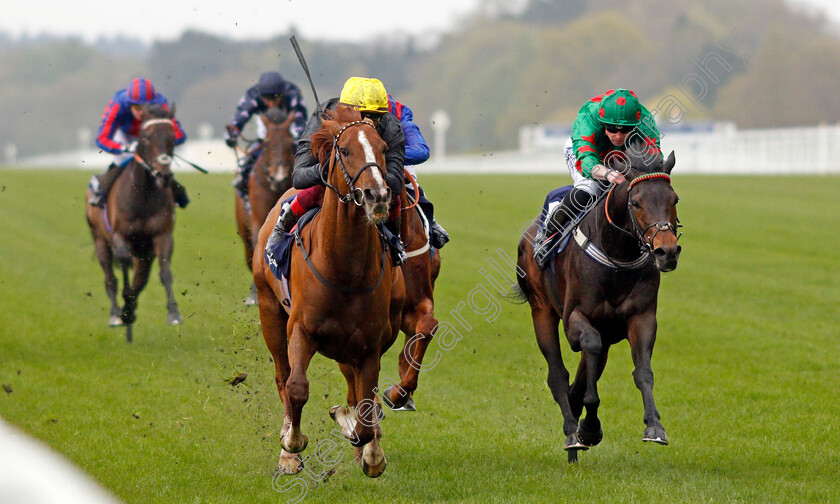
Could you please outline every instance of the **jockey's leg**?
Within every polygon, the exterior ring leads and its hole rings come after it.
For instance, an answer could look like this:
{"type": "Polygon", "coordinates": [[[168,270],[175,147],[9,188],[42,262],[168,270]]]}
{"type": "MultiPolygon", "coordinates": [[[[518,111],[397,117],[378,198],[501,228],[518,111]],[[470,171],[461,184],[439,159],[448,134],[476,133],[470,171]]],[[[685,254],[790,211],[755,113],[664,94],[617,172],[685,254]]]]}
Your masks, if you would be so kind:
{"type": "Polygon", "coordinates": [[[401,239],[400,229],[401,225],[401,197],[398,196],[392,199],[388,218],[384,225],[393,237],[389,242],[393,265],[398,266],[404,263],[408,258],[405,251],[404,245],[401,239]]]}
{"type": "Polygon", "coordinates": [[[171,181],[171,187],[175,203],[181,208],[186,208],[190,201],[186,193],[185,187],[173,178],[171,181]]]}
{"type": "Polygon", "coordinates": [[[232,185],[236,188],[243,197],[248,193],[248,184],[250,177],[251,171],[262,151],[262,146],[261,145],[247,153],[240,161],[232,185]]]}
{"type": "Polygon", "coordinates": [[[431,244],[434,248],[441,249],[449,240],[448,232],[434,219],[434,207],[431,201],[428,200],[422,187],[418,186],[419,192],[418,205],[429,223],[430,229],[430,240],[431,244]]]}
{"type": "Polygon", "coordinates": [[[116,180],[123,171],[124,164],[119,163],[119,155],[115,162],[111,163],[105,172],[99,175],[94,175],[91,179],[89,186],[93,193],[88,203],[93,206],[99,207],[103,207],[106,201],[111,188],[116,180]]]}
{"type": "Polygon", "coordinates": [[[283,235],[290,232],[299,219],[309,210],[322,204],[326,188],[322,185],[318,185],[307,188],[301,191],[293,198],[291,202],[283,204],[280,215],[266,243],[266,250],[269,251],[272,245],[276,243],[283,235]]]}

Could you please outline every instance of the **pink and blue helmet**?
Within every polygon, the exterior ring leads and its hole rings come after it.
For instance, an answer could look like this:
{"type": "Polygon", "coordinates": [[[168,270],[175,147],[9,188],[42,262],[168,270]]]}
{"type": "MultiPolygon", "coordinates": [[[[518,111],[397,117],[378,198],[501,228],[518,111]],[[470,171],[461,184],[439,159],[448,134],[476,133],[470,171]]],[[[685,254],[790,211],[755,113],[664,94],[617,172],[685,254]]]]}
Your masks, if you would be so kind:
{"type": "Polygon", "coordinates": [[[157,93],[152,83],[148,79],[142,78],[135,78],[126,89],[128,102],[132,104],[143,104],[152,101],[157,97],[157,93]]]}

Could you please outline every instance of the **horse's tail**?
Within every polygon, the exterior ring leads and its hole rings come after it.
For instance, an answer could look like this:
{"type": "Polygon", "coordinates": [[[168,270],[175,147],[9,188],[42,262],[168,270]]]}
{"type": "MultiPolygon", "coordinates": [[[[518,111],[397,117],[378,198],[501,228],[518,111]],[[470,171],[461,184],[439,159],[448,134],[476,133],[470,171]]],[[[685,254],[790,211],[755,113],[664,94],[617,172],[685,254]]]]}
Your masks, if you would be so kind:
{"type": "Polygon", "coordinates": [[[511,286],[510,290],[504,294],[503,298],[507,301],[514,304],[525,304],[528,300],[527,296],[520,285],[516,284],[511,286]]]}
{"type": "MultiPolygon", "coordinates": [[[[503,295],[503,299],[508,302],[515,304],[523,304],[529,301],[525,290],[527,287],[527,283],[523,275],[516,274],[517,284],[512,284],[508,292],[503,295]]],[[[521,246],[518,250],[518,259],[521,259],[522,253],[521,246]]]]}

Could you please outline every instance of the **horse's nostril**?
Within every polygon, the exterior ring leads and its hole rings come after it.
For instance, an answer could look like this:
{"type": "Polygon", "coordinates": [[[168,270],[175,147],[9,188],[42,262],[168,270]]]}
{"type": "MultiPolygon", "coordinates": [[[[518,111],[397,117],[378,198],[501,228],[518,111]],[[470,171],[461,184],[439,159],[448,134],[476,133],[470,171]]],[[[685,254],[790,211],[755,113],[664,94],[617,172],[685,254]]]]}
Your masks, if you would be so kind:
{"type": "Polygon", "coordinates": [[[391,197],[391,190],[389,187],[385,189],[384,194],[384,200],[386,201],[390,201],[391,197]]]}
{"type": "Polygon", "coordinates": [[[675,255],[678,257],[680,255],[681,251],[681,246],[677,245],[675,255]]]}
{"type": "Polygon", "coordinates": [[[364,195],[365,200],[369,202],[374,202],[376,201],[376,197],[374,193],[371,189],[364,189],[363,193],[364,195]]]}
{"type": "Polygon", "coordinates": [[[654,250],[653,253],[656,258],[662,259],[666,257],[667,255],[666,251],[663,248],[659,247],[654,250]]]}

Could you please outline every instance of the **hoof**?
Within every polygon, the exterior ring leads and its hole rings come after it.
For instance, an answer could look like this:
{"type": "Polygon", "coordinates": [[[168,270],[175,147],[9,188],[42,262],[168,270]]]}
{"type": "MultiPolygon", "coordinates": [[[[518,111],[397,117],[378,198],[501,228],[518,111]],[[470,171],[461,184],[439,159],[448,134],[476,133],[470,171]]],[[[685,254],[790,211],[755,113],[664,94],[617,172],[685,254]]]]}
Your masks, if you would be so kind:
{"type": "Polygon", "coordinates": [[[377,445],[377,449],[370,448],[370,445],[367,445],[363,448],[361,460],[362,464],[362,469],[365,475],[371,478],[377,478],[383,474],[387,466],[387,460],[382,450],[377,445]],[[367,458],[371,458],[371,462],[368,462],[367,458]]]}
{"type": "Polygon", "coordinates": [[[393,403],[390,398],[391,394],[395,387],[394,385],[389,385],[382,393],[383,402],[391,409],[395,411],[417,411],[414,403],[412,394],[406,394],[403,396],[399,396],[393,403]]]}
{"type": "Polygon", "coordinates": [[[308,444],[308,437],[298,431],[298,436],[294,436],[290,433],[289,433],[281,439],[281,445],[285,451],[295,454],[303,451],[308,444]]]}
{"type": "Polygon", "coordinates": [[[334,406],[329,409],[329,414],[332,419],[332,420],[336,421],[336,415],[341,406],[337,405],[334,406]]]}
{"type": "Polygon", "coordinates": [[[278,465],[279,470],[284,474],[289,475],[293,475],[298,473],[303,470],[304,463],[297,454],[291,453],[285,450],[282,450],[278,465]]]}
{"type": "Polygon", "coordinates": [[[258,305],[258,295],[256,292],[252,292],[244,301],[245,306],[254,306],[258,305]]]}
{"type": "Polygon", "coordinates": [[[119,315],[112,315],[109,320],[109,324],[107,324],[111,327],[119,327],[124,325],[119,315]]]}
{"type": "Polygon", "coordinates": [[[564,450],[571,451],[584,450],[588,450],[589,446],[582,442],[579,436],[578,431],[569,435],[566,440],[564,444],[564,450]]]}
{"type": "Polygon", "coordinates": [[[643,435],[642,442],[652,442],[663,445],[668,445],[668,439],[666,434],[664,428],[660,427],[648,427],[645,431],[643,435]]]}
{"type": "Polygon", "coordinates": [[[169,313],[167,317],[167,323],[170,325],[179,325],[183,323],[183,320],[179,312],[175,312],[173,313],[169,313]]]}
{"type": "Polygon", "coordinates": [[[588,446],[595,446],[599,444],[603,438],[603,431],[599,421],[587,421],[587,417],[580,421],[577,431],[580,441],[588,446]]]}

